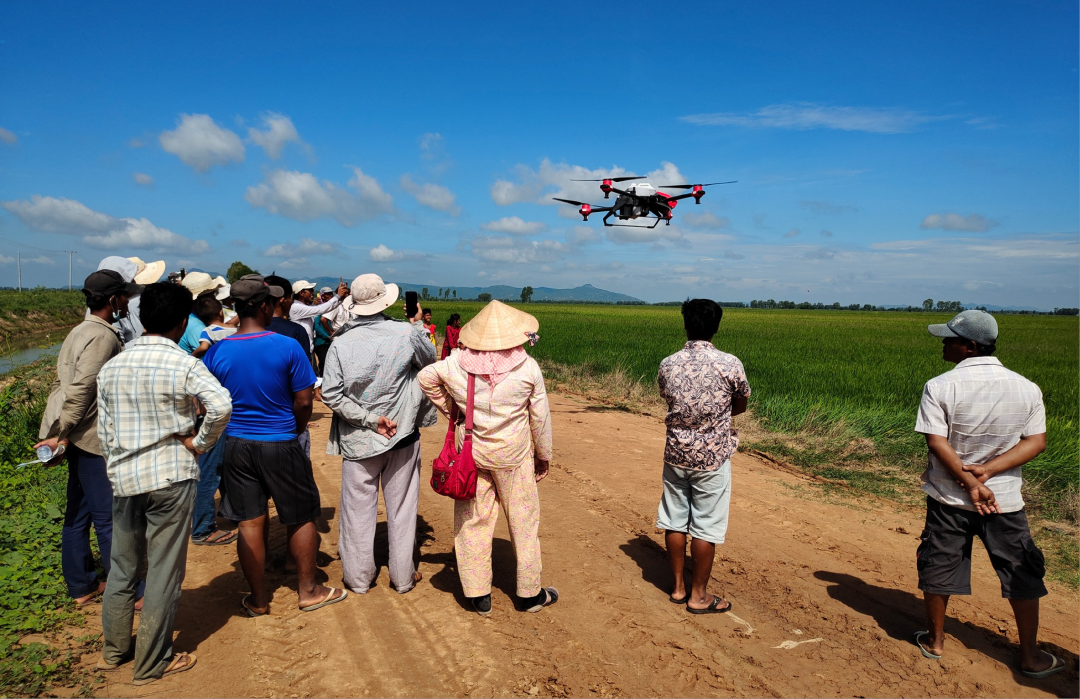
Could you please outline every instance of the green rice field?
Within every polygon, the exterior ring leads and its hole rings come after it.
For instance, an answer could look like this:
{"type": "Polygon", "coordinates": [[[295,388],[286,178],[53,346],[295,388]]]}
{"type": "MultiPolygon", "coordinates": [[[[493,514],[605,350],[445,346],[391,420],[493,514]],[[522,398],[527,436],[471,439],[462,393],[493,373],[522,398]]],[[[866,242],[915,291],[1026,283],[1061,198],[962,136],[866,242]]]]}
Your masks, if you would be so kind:
{"type": "MultiPolygon", "coordinates": [[[[926,332],[926,324],[946,322],[952,314],[876,312],[727,309],[714,344],[743,360],[752,389],[751,410],[766,429],[788,433],[829,434],[839,438],[872,440],[878,456],[891,464],[910,470],[920,469],[925,462],[925,441],[912,431],[924,382],[953,367],[941,359],[941,342],[926,332]]],[[[1037,383],[1043,391],[1047,414],[1048,449],[1024,469],[1026,481],[1045,499],[1045,514],[1076,518],[1072,510],[1078,483],[1078,387],[1080,383],[1080,328],[1077,317],[997,315],[1001,335],[997,355],[1005,365],[1037,383]]],[[[541,341],[529,351],[536,357],[567,365],[580,365],[600,374],[620,369],[634,380],[654,388],[659,360],[681,348],[685,340],[678,307],[528,304],[525,308],[539,319],[541,341]]],[[[441,331],[449,314],[457,311],[467,322],[483,305],[475,302],[428,301],[441,331]]]]}

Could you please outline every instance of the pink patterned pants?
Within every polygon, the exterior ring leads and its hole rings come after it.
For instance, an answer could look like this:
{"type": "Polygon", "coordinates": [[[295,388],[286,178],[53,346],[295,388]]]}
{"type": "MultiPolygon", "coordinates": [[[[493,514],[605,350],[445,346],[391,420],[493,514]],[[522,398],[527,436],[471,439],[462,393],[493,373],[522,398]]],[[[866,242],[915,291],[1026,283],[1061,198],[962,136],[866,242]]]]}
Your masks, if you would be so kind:
{"type": "Polygon", "coordinates": [[[530,597],[539,594],[541,587],[541,550],[538,536],[539,520],[539,499],[532,463],[509,469],[478,470],[476,497],[472,500],[455,502],[455,546],[458,570],[465,597],[479,597],[490,593],[492,578],[492,543],[500,502],[505,513],[517,563],[517,596],[530,597]]]}

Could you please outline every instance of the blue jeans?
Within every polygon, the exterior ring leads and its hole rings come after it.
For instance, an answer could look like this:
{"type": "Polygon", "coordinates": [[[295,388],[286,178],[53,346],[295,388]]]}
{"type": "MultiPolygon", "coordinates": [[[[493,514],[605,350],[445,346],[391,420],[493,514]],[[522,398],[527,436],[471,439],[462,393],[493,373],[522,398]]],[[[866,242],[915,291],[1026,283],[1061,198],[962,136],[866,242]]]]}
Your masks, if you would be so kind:
{"type": "Polygon", "coordinates": [[[62,568],[69,595],[73,598],[82,597],[96,591],[99,586],[96,566],[90,543],[90,529],[92,523],[96,534],[103,567],[107,577],[111,567],[112,517],[113,490],[107,475],[105,459],[69,444],[67,453],[68,469],[67,502],[62,535],[62,568]]]}
{"type": "Polygon", "coordinates": [[[220,469],[224,460],[225,435],[223,433],[212,449],[198,457],[200,475],[196,492],[193,516],[191,539],[197,541],[205,539],[213,534],[217,529],[216,520],[215,495],[221,482],[220,469]]]}

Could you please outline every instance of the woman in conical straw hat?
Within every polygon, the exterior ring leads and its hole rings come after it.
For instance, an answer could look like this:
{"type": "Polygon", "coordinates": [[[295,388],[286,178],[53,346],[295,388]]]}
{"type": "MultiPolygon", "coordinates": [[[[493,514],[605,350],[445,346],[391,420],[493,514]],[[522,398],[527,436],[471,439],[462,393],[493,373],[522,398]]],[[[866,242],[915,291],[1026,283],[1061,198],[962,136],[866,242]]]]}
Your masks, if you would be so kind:
{"type": "MultiPolygon", "coordinates": [[[[541,554],[538,536],[539,502],[537,483],[547,475],[552,452],[551,419],[541,368],[522,346],[537,342],[538,323],[535,317],[498,301],[492,301],[461,329],[459,340],[461,348],[445,359],[422,369],[418,378],[422,390],[444,415],[449,415],[451,400],[456,404],[460,415],[465,416],[468,374],[476,375],[473,409],[473,454],[478,473],[475,499],[455,502],[455,547],[459,575],[465,595],[469,597],[475,610],[485,616],[491,613],[492,541],[500,504],[505,512],[517,561],[517,584],[518,608],[534,613],[558,601],[558,590],[541,585],[541,554]]],[[[460,449],[464,430],[459,423],[457,441],[460,449]]]]}

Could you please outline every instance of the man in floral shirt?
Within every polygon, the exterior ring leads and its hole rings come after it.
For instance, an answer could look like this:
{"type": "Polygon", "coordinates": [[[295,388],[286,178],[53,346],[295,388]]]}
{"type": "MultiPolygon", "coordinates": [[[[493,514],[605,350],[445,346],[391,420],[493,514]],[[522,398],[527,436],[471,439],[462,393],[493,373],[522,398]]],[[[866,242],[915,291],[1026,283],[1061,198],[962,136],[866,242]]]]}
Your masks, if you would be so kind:
{"type": "Polygon", "coordinates": [[[737,450],[738,434],[731,426],[732,417],[745,412],[750,389],[742,364],[738,358],[714,348],[711,341],[718,329],[722,314],[722,308],[712,300],[694,299],[685,301],[681,309],[688,341],[682,350],[661,361],[658,379],[659,389],[669,408],[666,418],[667,432],[664,458],[663,489],[656,526],[666,531],[666,544],[675,580],[670,602],[686,605],[688,612],[696,614],[723,613],[732,609],[731,603],[715,595],[706,596],[706,586],[711,574],[716,545],[724,542],[727,526],[731,480],[730,457],[737,450]],[[692,537],[693,577],[691,591],[687,594],[683,575],[687,533],[692,537]]]}

